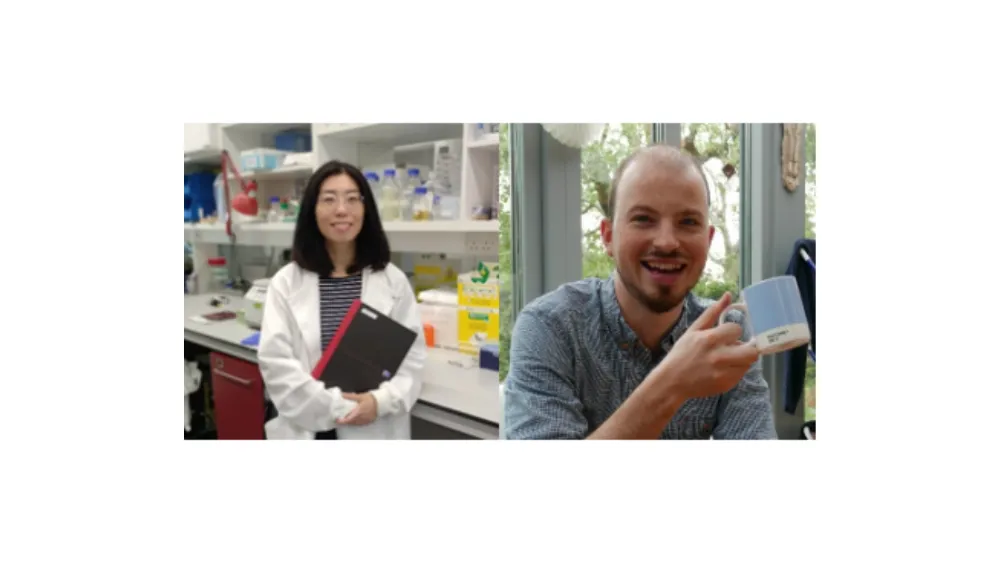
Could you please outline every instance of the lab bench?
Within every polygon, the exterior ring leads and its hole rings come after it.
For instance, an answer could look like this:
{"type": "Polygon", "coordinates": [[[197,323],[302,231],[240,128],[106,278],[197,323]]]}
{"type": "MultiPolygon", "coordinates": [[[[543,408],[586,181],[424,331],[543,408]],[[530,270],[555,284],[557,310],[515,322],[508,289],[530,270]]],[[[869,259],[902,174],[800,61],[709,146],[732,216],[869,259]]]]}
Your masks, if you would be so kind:
{"type": "MultiPolygon", "coordinates": [[[[215,423],[219,439],[264,439],[266,393],[257,363],[256,349],[240,343],[255,332],[238,319],[201,323],[191,318],[224,310],[238,313],[243,307],[243,297],[238,295],[224,295],[228,302],[218,307],[211,306],[212,295],[184,295],[185,341],[204,347],[210,351],[210,373],[204,375],[210,378],[213,391],[215,423]]],[[[428,437],[439,438],[446,434],[482,439],[498,439],[500,415],[498,372],[483,369],[459,367],[454,361],[458,353],[429,347],[426,363],[421,374],[422,386],[421,393],[410,414],[422,422],[413,425],[415,437],[418,429],[448,429],[439,433],[432,431],[428,437]]]]}

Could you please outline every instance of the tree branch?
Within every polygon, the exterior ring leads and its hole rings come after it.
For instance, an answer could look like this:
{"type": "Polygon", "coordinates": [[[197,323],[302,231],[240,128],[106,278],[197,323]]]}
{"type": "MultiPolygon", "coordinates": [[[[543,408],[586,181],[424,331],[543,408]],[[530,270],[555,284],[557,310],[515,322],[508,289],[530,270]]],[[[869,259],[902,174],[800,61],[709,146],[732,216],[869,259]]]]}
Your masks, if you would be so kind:
{"type": "Polygon", "coordinates": [[[698,134],[706,129],[707,124],[689,124],[688,134],[682,141],[682,149],[695,159],[698,165],[702,166],[709,160],[713,158],[719,158],[724,164],[729,163],[729,142],[728,137],[722,139],[722,143],[709,143],[704,151],[700,151],[695,144],[695,140],[698,134]]]}
{"type": "Polygon", "coordinates": [[[595,190],[597,198],[597,202],[603,214],[606,218],[610,217],[609,204],[609,193],[610,187],[608,183],[604,182],[594,182],[595,190]]]}

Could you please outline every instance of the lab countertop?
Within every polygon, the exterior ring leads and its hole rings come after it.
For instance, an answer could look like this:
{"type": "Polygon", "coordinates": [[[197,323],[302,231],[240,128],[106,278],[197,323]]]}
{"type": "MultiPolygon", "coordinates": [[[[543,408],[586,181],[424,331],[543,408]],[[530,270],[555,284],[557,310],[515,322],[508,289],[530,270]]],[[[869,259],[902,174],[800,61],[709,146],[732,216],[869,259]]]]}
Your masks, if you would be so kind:
{"type": "MultiPolygon", "coordinates": [[[[458,430],[467,431],[475,435],[482,434],[490,435],[495,439],[496,431],[477,421],[459,420],[455,413],[499,425],[500,414],[498,373],[494,371],[456,366],[453,362],[461,356],[457,353],[429,347],[427,360],[422,375],[422,392],[412,414],[430,421],[458,430]]],[[[238,314],[242,310],[244,299],[237,295],[225,295],[229,303],[217,308],[209,305],[212,295],[185,295],[184,312],[185,339],[222,353],[257,364],[256,349],[239,343],[256,332],[237,319],[204,323],[192,320],[192,317],[220,311],[231,311],[238,314]]]]}

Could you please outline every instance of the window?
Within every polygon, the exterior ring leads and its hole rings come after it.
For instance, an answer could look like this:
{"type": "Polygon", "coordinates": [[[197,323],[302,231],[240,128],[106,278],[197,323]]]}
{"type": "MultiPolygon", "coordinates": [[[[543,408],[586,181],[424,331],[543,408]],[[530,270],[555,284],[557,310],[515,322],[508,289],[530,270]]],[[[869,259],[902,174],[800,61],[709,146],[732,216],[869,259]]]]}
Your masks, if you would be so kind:
{"type": "Polygon", "coordinates": [[[605,125],[600,137],[583,148],[581,152],[581,192],[582,264],[582,274],[583,278],[592,277],[607,278],[614,270],[614,261],[606,254],[600,235],[600,221],[606,214],[612,176],[620,161],[637,149],[652,143],[652,125],[636,123],[615,123],[605,125]]]}
{"type": "Polygon", "coordinates": [[[702,278],[693,291],[698,296],[717,300],[728,290],[735,298],[739,295],[740,283],[740,159],[740,123],[688,123],[681,126],[681,147],[699,162],[708,184],[710,195],[710,221],[716,230],[702,278]]]}
{"type": "MultiPolygon", "coordinates": [[[[814,123],[806,124],[805,140],[805,148],[806,152],[805,163],[806,178],[805,185],[805,237],[815,239],[816,187],[816,127],[814,123]]],[[[816,366],[811,356],[807,361],[806,373],[804,384],[804,421],[816,420],[816,366]]]]}
{"type": "MultiPolygon", "coordinates": [[[[711,195],[711,219],[716,228],[716,234],[702,281],[693,289],[697,295],[717,299],[727,290],[738,296],[739,280],[740,169],[740,124],[682,124],[680,145],[700,163],[708,181],[711,195]]],[[[652,143],[652,124],[628,123],[607,124],[601,137],[585,147],[581,153],[583,277],[607,277],[614,269],[613,260],[606,255],[600,236],[599,222],[606,212],[611,176],[620,161],[636,149],[652,143]]]]}
{"type": "Polygon", "coordinates": [[[512,285],[513,279],[511,233],[511,189],[509,124],[503,123],[500,129],[499,188],[500,213],[499,211],[500,236],[499,266],[500,274],[500,381],[505,380],[508,369],[510,339],[514,321],[512,285]]]}

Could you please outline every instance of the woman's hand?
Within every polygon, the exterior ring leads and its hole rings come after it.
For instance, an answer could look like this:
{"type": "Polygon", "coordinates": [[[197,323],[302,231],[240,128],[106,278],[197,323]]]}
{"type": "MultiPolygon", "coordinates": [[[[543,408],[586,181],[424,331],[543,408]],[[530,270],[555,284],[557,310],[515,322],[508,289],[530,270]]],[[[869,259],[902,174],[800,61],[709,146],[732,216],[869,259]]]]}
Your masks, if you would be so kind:
{"type": "Polygon", "coordinates": [[[337,420],[337,424],[350,425],[364,425],[369,424],[375,420],[377,416],[377,404],[374,396],[370,393],[357,394],[351,393],[342,393],[343,398],[357,402],[357,406],[352,411],[342,418],[337,420]]]}

